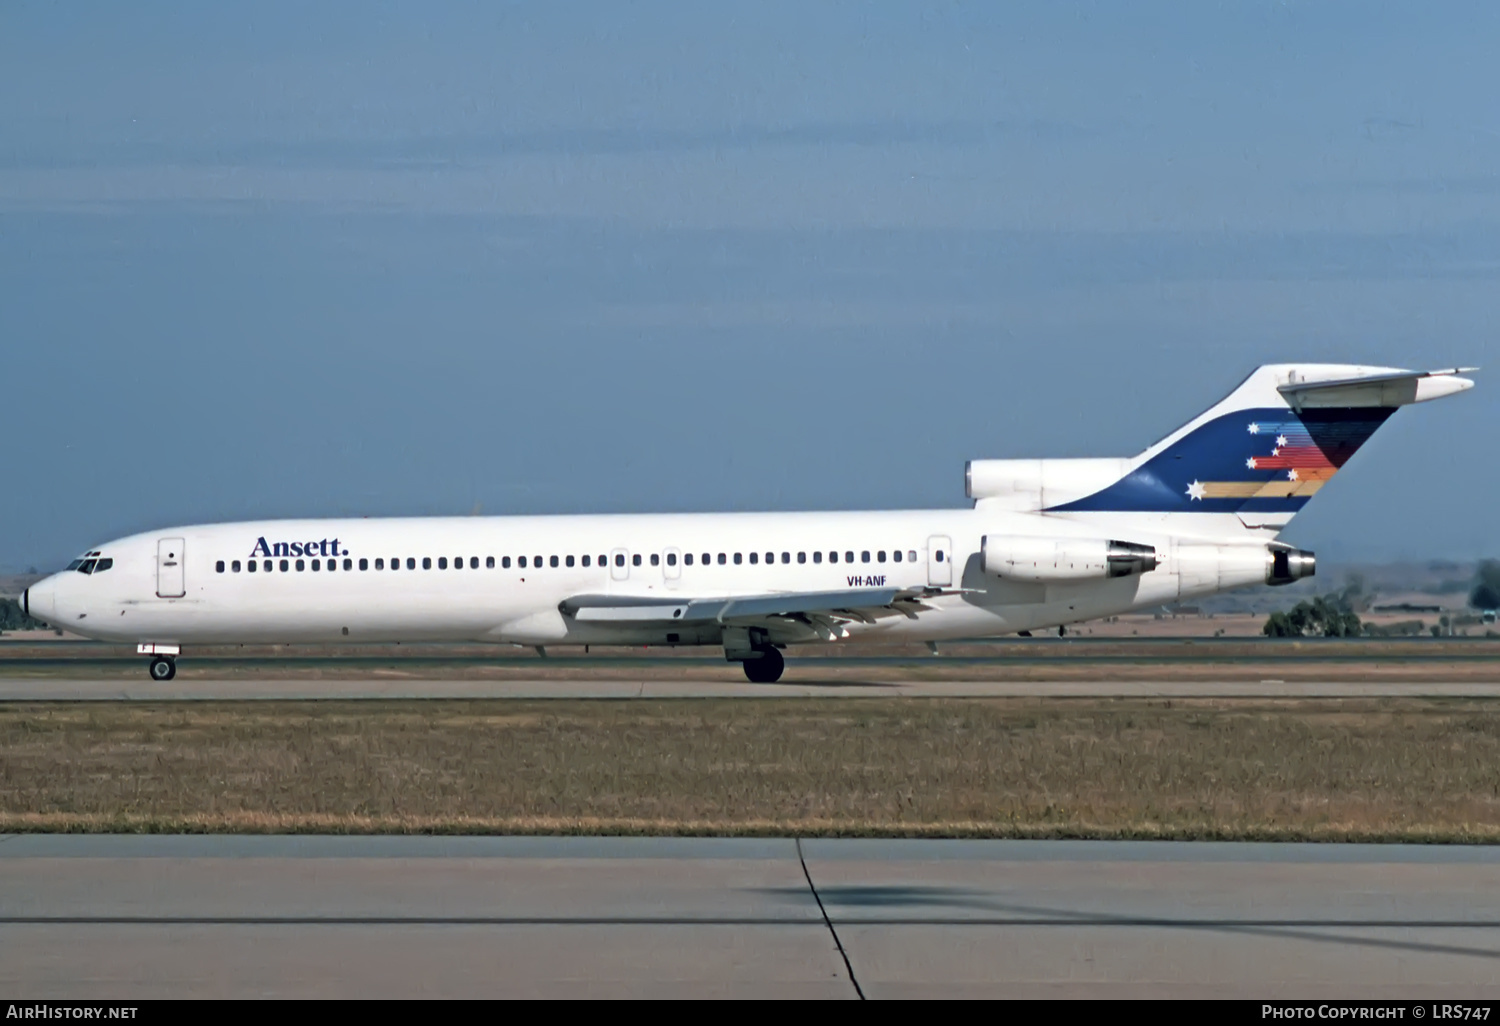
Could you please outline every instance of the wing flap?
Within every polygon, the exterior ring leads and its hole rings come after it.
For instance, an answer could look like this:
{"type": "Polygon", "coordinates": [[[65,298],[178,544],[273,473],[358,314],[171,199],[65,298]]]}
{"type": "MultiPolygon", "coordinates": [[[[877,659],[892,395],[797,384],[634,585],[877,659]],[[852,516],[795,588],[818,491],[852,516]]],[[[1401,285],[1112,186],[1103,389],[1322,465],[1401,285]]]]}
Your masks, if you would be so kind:
{"type": "Polygon", "coordinates": [[[869,588],[832,591],[704,598],[655,596],[583,595],[570,598],[560,604],[560,612],[581,622],[627,624],[667,623],[682,624],[740,624],[775,618],[795,620],[813,626],[816,618],[829,618],[872,623],[882,617],[902,615],[914,618],[918,612],[932,608],[922,600],[942,594],[957,593],[962,589],[922,588],[869,588]]]}

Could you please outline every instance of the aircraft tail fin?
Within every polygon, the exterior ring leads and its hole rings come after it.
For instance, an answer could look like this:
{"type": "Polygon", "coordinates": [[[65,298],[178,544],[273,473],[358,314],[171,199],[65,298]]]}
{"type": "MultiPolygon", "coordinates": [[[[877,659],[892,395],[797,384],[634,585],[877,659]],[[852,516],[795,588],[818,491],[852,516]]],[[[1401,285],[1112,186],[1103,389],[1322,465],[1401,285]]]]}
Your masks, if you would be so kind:
{"type": "Polygon", "coordinates": [[[1348,365],[1262,365],[1221,402],[1134,458],[1120,479],[1089,495],[1049,508],[1056,512],[1097,511],[1176,513],[1218,513],[1237,516],[1248,527],[1280,529],[1316,494],[1399,407],[1451,395],[1472,388],[1473,381],[1459,375],[1474,368],[1422,371],[1348,365]]]}
{"type": "Polygon", "coordinates": [[[1439,398],[1472,388],[1473,381],[1460,375],[1475,368],[1423,371],[1336,364],[1261,365],[1222,401],[1137,456],[1125,459],[972,461],[968,468],[969,492],[982,506],[1060,514],[1098,513],[1221,514],[1236,529],[1281,530],[1400,406],[1439,398]]]}

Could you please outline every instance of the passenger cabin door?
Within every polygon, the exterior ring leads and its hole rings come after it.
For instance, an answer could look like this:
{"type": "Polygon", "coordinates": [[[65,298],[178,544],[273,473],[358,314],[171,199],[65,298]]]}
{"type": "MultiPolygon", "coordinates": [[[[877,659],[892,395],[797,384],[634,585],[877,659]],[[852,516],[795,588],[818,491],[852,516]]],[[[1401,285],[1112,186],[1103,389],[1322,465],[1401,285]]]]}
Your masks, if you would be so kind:
{"type": "Polygon", "coordinates": [[[611,579],[615,581],[626,581],[629,576],[629,551],[624,548],[616,548],[610,553],[610,571],[611,579]]]}
{"type": "Polygon", "coordinates": [[[931,536],[927,543],[928,566],[928,583],[932,586],[951,586],[953,580],[951,539],[946,536],[931,536]]]}
{"type": "Polygon", "coordinates": [[[157,574],[157,596],[164,598],[176,598],[185,596],[184,555],[185,546],[183,538],[165,538],[159,540],[158,547],[157,574]]]}

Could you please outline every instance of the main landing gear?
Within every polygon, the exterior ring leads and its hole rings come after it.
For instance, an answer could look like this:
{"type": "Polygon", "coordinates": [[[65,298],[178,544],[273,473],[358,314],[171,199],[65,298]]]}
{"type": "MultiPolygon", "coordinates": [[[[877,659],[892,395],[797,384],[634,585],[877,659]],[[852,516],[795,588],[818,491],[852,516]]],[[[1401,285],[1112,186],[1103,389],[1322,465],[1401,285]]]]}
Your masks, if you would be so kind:
{"type": "Polygon", "coordinates": [[[150,675],[154,681],[168,681],[174,679],[176,670],[175,660],[168,656],[157,656],[151,660],[149,668],[150,675]]]}
{"type": "Polygon", "coordinates": [[[746,659],[742,664],[746,676],[752,683],[774,683],[781,678],[785,665],[784,657],[774,646],[759,650],[760,656],[746,659]]]}

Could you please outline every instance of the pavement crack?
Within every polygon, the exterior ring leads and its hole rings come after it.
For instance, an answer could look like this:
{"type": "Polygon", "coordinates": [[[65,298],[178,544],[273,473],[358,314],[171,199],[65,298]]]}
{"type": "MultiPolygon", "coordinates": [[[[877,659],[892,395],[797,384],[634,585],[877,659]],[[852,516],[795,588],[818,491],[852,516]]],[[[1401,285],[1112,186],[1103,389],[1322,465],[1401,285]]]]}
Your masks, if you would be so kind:
{"type": "Polygon", "coordinates": [[[830,919],[808,869],[802,849],[800,838],[794,838],[796,851],[806,881],[818,907],[824,923],[827,927],[834,941],[838,952],[844,963],[849,979],[855,990],[858,997],[862,1001],[866,999],[854,972],[850,960],[830,919]]]}

